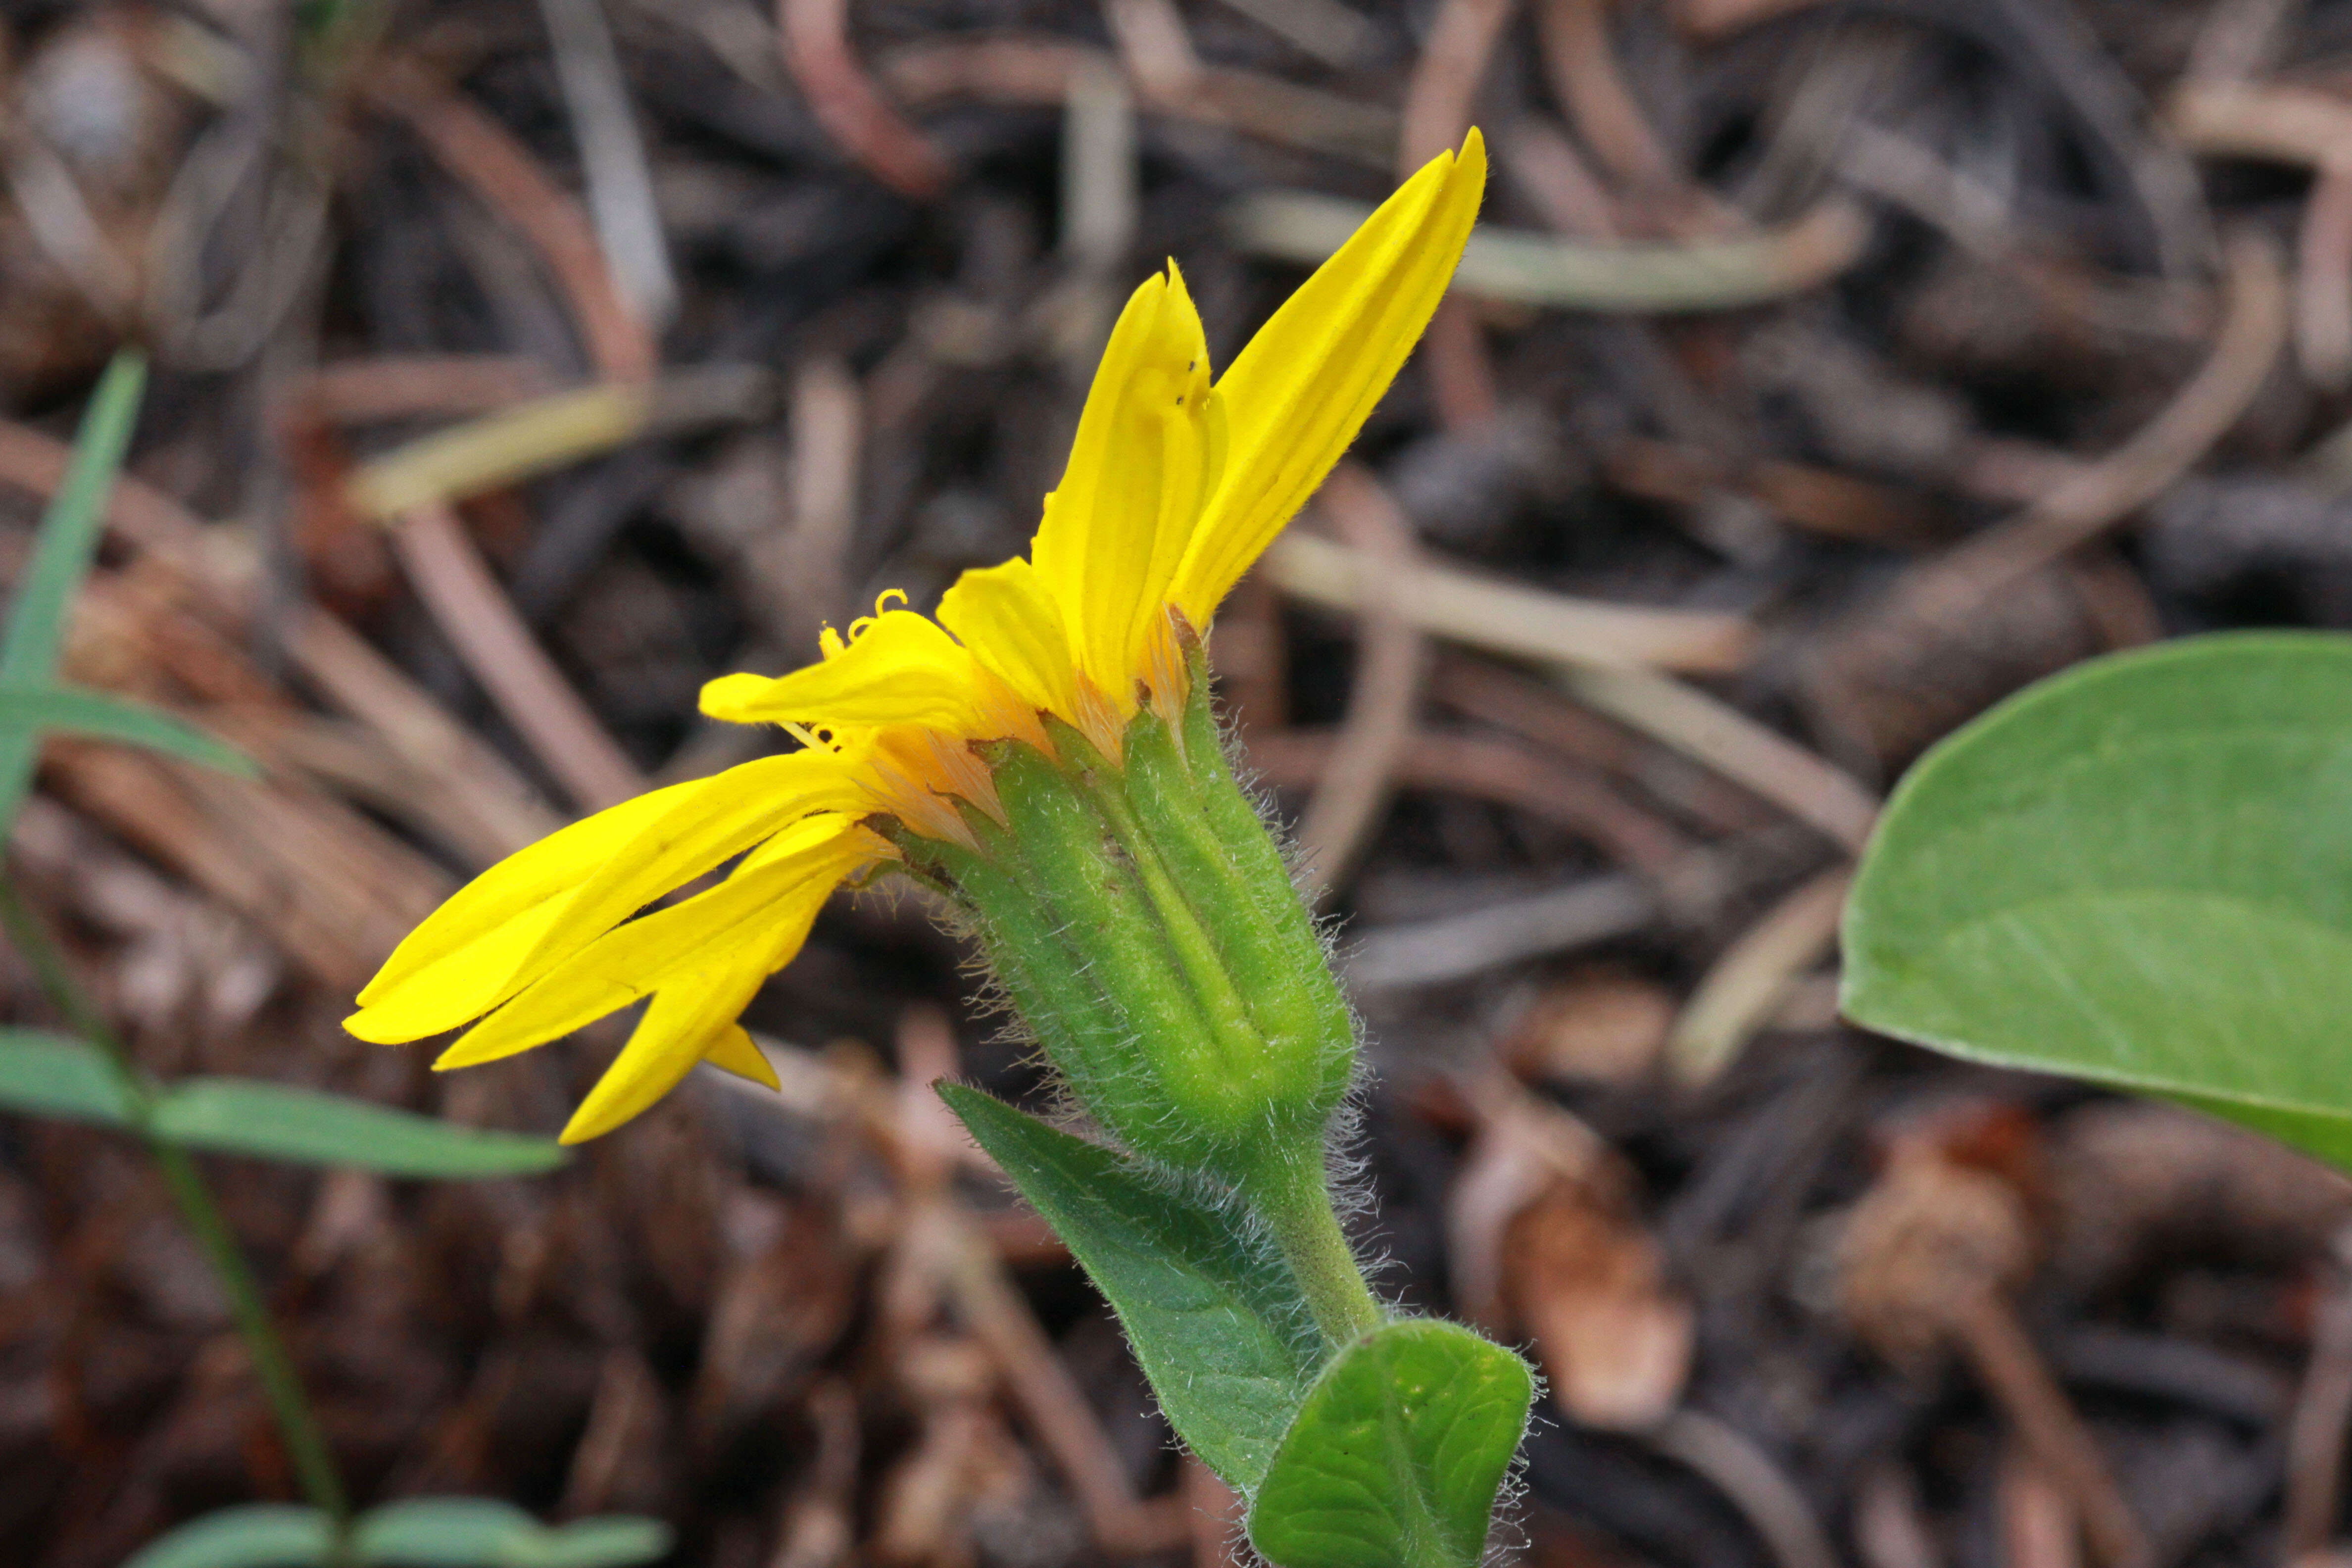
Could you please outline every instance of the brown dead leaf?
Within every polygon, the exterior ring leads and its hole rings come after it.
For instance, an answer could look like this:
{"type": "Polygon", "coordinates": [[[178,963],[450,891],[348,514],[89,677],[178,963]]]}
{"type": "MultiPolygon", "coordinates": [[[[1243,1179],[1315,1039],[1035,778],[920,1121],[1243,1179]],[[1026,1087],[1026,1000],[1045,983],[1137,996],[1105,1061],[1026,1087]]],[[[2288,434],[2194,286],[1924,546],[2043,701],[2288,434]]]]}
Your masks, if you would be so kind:
{"type": "Polygon", "coordinates": [[[1876,1183],[1846,1216],[1836,1247],[1840,1306],[1861,1337],[1897,1366],[1920,1372],[1934,1361],[1965,1307],[2007,1289],[2024,1277],[2032,1257],[2032,1226],[2025,1200],[2013,1184],[1986,1171],[1961,1163],[1931,1136],[1909,1136],[1896,1140],[1876,1183]]]}
{"type": "Polygon", "coordinates": [[[1694,1330],[1693,1310],[1666,1280],[1664,1254],[1639,1212],[1632,1168],[1581,1122],[1503,1080],[1489,1079],[1471,1093],[1481,1128],[1449,1200],[1449,1236],[1457,1301],[1466,1314],[1501,1334],[1521,1331],[1534,1337],[1554,1403],[1580,1424],[1619,1429],[1642,1429],[1654,1425],[1676,1405],[1689,1370],[1694,1330]]]}
{"type": "Polygon", "coordinates": [[[1518,1321],[1533,1335],[1555,1404],[1583,1425],[1633,1431],[1653,1426],[1675,1406],[1689,1373],[1695,1324],[1691,1305],[1669,1288],[1658,1243],[1629,1205],[1590,1184],[1557,1180],[1506,1228],[1506,1295],[1518,1321]]]}
{"type": "Polygon", "coordinates": [[[1568,979],[1546,989],[1525,1011],[1502,1049],[1503,1058],[1517,1074],[1527,1079],[1626,1084],[1641,1080],[1655,1064],[1676,1011],[1675,997],[1663,987],[1622,973],[1597,971],[1568,979]]]}

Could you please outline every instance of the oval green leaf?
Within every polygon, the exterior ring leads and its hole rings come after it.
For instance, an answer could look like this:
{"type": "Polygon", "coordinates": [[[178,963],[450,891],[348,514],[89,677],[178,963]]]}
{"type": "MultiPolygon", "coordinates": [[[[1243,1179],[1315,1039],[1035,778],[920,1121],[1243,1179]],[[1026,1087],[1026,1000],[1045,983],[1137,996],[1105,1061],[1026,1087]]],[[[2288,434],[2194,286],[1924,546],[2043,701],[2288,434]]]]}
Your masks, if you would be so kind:
{"type": "Polygon", "coordinates": [[[1977,1060],[2073,1076],[2179,1099],[2352,1166],[2352,637],[2265,632],[2184,640],[2092,662],[2042,683],[1988,713],[1930,751],[1893,795],[1868,850],[1844,919],[1843,1010],[1862,1026],[1977,1060]]]}
{"type": "Polygon", "coordinates": [[[154,1540],[124,1562],[123,1568],[309,1568],[324,1561],[331,1536],[327,1517],[313,1509],[293,1505],[258,1504],[226,1509],[197,1519],[154,1540]]]}
{"type": "Polygon", "coordinates": [[[257,777],[257,766],[242,752],[168,712],[94,692],[62,686],[0,684],[0,732],[25,733],[63,732],[124,742],[169,754],[242,777],[257,777]]]}
{"type": "Polygon", "coordinates": [[[0,1029],[0,1110],[118,1127],[130,1125],[130,1110],[123,1087],[111,1067],[96,1048],[71,1037],[37,1030],[0,1029]]]}
{"type": "Polygon", "coordinates": [[[458,1179],[532,1174],[557,1168],[568,1157],[561,1146],[549,1140],[510,1132],[477,1129],[331,1093],[246,1079],[202,1076],[179,1081],[159,1094],[152,1122],[155,1134],[191,1148],[282,1161],[363,1169],[392,1176],[458,1179]]]}
{"type": "Polygon", "coordinates": [[[1533,1374],[1522,1358],[1454,1323],[1416,1319],[1391,1323],[1353,1343],[1323,1372],[1284,1437],[1249,1516],[1250,1542],[1278,1568],[1475,1568],[1484,1557],[1491,1511],[1527,1425],[1535,1390],[1533,1374]]]}
{"type": "Polygon", "coordinates": [[[1244,1497],[1255,1490],[1313,1376],[1322,1344],[1300,1290],[1278,1256],[1230,1214],[1207,1207],[1124,1156],[1068,1134],[973,1089],[943,1083],[939,1091],[971,1133],[1061,1237],[1113,1307],[1171,1423],[1195,1454],[1244,1497]]]}

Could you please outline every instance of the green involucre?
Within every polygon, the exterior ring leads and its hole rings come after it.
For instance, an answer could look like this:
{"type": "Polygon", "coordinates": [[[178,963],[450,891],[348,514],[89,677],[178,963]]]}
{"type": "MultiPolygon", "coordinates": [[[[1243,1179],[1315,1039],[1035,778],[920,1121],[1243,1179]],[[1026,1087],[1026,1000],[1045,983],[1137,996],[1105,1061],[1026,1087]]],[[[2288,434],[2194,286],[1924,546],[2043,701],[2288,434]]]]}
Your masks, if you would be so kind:
{"type": "Polygon", "coordinates": [[[1005,991],[1087,1111],[1130,1149],[1177,1169],[1206,1172],[1229,1186],[1259,1187],[1270,1166],[1320,1165],[1325,1131],[1347,1092],[1355,1062],[1354,1023],[1277,847],[1220,759],[1206,770],[1184,754],[1215,735],[1181,746],[1166,723],[1148,714],[1130,726],[1121,765],[1108,764],[1071,731],[1056,730],[1057,760],[1014,742],[994,747],[990,762],[1006,825],[971,816],[978,851],[900,835],[910,865],[963,903],[1005,991]]]}

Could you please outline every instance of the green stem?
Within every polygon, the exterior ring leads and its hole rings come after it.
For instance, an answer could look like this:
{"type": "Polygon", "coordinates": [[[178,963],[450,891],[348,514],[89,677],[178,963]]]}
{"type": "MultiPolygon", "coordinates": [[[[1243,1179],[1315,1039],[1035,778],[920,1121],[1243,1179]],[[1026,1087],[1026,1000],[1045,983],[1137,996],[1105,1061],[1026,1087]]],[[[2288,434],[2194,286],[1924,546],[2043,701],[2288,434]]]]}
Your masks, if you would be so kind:
{"type": "Polygon", "coordinates": [[[1270,1162],[1262,1179],[1246,1184],[1244,1192],[1265,1223],[1297,1278],[1319,1328],[1334,1346],[1344,1347],[1381,1326],[1388,1316],[1370,1291],[1338,1220],[1319,1161],[1282,1161],[1270,1162]]]}
{"type": "Polygon", "coordinates": [[[232,1316],[252,1360],[307,1498],[331,1521],[331,1563],[348,1561],[352,1518],[348,1497],[318,1421],[235,1235],[203,1177],[184,1150],[154,1131],[154,1091],[95,1005],[83,990],[48,934],[5,876],[0,876],[0,922],[34,971],[38,982],[69,1029],[99,1050],[119,1079],[133,1129],[145,1142],[174,1201],[227,1298],[232,1316]]]}

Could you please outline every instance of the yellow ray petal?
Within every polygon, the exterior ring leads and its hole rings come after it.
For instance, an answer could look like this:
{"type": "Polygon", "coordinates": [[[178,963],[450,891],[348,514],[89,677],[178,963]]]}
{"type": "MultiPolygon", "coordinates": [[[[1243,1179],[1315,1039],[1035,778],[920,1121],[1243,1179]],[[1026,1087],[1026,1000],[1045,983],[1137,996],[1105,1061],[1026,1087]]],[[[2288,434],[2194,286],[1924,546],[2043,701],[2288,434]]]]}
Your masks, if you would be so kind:
{"type": "MultiPolygon", "coordinates": [[[[609,1132],[646,1110],[673,1089],[699,1060],[729,1047],[738,1039],[764,1069],[765,1064],[734,1019],[765,979],[769,969],[747,963],[664,987],[653,999],[627,1043],[575,1111],[560,1136],[560,1142],[572,1145],[609,1132]]],[[[772,1068],[766,1081],[775,1086],[772,1068]]]]}
{"type": "Polygon", "coordinates": [[[887,847],[845,817],[832,815],[798,823],[780,836],[781,852],[765,847],[758,864],[746,863],[719,886],[608,931],[541,974],[517,996],[467,1032],[434,1063],[438,1071],[505,1058],[557,1038],[684,977],[761,963],[769,973],[796,954],[819,908],[836,884],[859,865],[887,853],[887,847]]]}
{"type": "Polygon", "coordinates": [[[1441,154],[1412,177],[1275,314],[1217,382],[1212,400],[1223,414],[1226,447],[1218,483],[1180,565],[1169,597],[1196,627],[1205,628],[1218,604],[1328,474],[1393,379],[1442,299],[1475,220],[1486,173],[1482,138],[1473,129],[1459,155],[1441,154]]]}
{"type": "Polygon", "coordinates": [[[1069,720],[1076,712],[1076,671],[1069,642],[1059,610],[1030,561],[1017,557],[997,566],[965,571],[941,599],[937,618],[985,666],[996,674],[1033,710],[1048,710],[1069,720]]]}
{"type": "Polygon", "coordinates": [[[362,1008],[344,1022],[351,1034],[374,1043],[398,1043],[444,1032],[477,1018],[646,905],[814,812],[842,810],[863,803],[849,758],[822,750],[757,760],[708,779],[659,791],[564,830],[488,872],[426,921],[362,994],[362,1008]],[[414,947],[417,961],[394,968],[414,947]]]}
{"type": "Polygon", "coordinates": [[[613,853],[699,786],[699,780],[648,793],[575,822],[496,863],[447,900],[397,946],[356,999],[363,1006],[381,998],[394,986],[463,949],[497,938],[513,922],[535,912],[551,915],[546,902],[575,888],[613,853]]]}
{"type": "Polygon", "coordinates": [[[1038,577],[1058,605],[1078,667],[1125,711],[1131,707],[1137,653],[1150,616],[1157,615],[1214,477],[1206,407],[1210,366],[1200,321],[1172,261],[1167,272],[1148,280],[1132,294],[1115,328],[1089,393],[1061,483],[1049,498],[1031,553],[1038,577]]]}
{"type": "Polygon", "coordinates": [[[825,659],[774,679],[737,673],[712,680],[701,689],[700,710],[709,717],[738,723],[782,722],[849,732],[891,724],[919,724],[955,731],[969,725],[974,717],[976,665],[969,653],[926,616],[894,608],[858,623],[849,641],[831,640],[825,659]]]}
{"type": "Polygon", "coordinates": [[[782,1081],[772,1065],[740,1025],[730,1025],[719,1032],[703,1052],[703,1059],[714,1068],[772,1090],[782,1090],[782,1081]]]}

